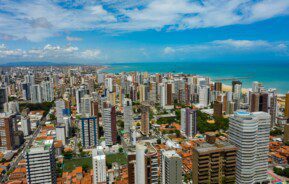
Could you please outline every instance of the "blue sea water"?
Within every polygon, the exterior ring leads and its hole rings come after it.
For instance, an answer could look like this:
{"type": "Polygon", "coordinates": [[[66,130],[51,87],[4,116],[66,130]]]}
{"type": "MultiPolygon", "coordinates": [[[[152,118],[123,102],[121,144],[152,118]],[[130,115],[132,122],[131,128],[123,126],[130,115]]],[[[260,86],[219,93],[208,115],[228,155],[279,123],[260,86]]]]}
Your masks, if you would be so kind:
{"type": "MultiPolygon", "coordinates": [[[[196,74],[210,77],[215,80],[222,78],[231,78],[240,77],[244,87],[248,88],[252,88],[252,82],[255,81],[261,82],[265,88],[276,88],[280,94],[286,94],[289,90],[289,62],[234,62],[148,62],[146,63],[121,63],[108,65],[109,68],[105,70],[105,72],[114,73],[136,71],[154,73],[164,73],[169,72],[189,74],[196,74]]],[[[231,84],[231,81],[227,80],[222,81],[226,84],[231,84]]]]}

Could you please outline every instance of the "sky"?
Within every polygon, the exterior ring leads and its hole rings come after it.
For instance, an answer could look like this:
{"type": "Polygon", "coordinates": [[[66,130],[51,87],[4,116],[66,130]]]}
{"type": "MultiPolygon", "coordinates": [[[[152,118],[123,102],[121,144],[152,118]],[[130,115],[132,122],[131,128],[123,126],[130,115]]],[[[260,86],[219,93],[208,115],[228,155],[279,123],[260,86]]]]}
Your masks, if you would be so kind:
{"type": "Polygon", "coordinates": [[[98,64],[97,63],[151,62],[169,61],[173,62],[184,61],[206,61],[213,62],[224,61],[237,62],[252,61],[273,62],[280,61],[289,62],[289,0],[0,0],[0,63],[31,61],[41,61],[98,64]]]}

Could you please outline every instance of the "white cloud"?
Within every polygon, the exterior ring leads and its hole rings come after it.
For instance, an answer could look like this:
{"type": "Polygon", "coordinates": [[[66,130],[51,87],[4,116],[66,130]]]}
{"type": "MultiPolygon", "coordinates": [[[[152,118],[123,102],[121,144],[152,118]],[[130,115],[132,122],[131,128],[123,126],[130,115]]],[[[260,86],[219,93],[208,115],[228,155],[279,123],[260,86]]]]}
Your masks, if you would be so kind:
{"type": "Polygon", "coordinates": [[[244,52],[248,53],[253,52],[265,52],[280,53],[280,52],[284,53],[289,51],[288,49],[288,45],[289,45],[287,42],[270,42],[262,40],[237,40],[230,39],[226,40],[217,40],[200,44],[185,45],[172,47],[165,47],[163,51],[166,54],[170,54],[175,53],[173,54],[195,53],[200,53],[198,54],[215,52],[218,53],[233,53],[240,52],[238,53],[244,52]]]}
{"type": "Polygon", "coordinates": [[[82,41],[82,38],[78,37],[76,37],[66,36],[66,40],[71,42],[76,41],[82,41]]]}
{"type": "Polygon", "coordinates": [[[42,48],[25,50],[19,49],[8,49],[4,44],[0,44],[0,58],[8,60],[8,59],[23,60],[23,59],[32,60],[38,59],[45,60],[53,59],[60,60],[64,59],[65,60],[71,59],[75,60],[80,59],[88,60],[93,59],[99,59],[101,56],[101,51],[97,49],[78,50],[80,48],[69,45],[65,46],[52,45],[48,44],[46,45],[42,48]]]}
{"type": "Polygon", "coordinates": [[[0,44],[0,50],[1,50],[6,48],[5,44],[0,44]]]}
{"type": "Polygon", "coordinates": [[[81,57],[88,59],[92,59],[99,58],[99,57],[101,53],[101,51],[97,49],[90,49],[86,50],[82,52],[81,53],[81,57]]]}
{"type": "Polygon", "coordinates": [[[265,47],[270,46],[270,43],[266,42],[268,41],[258,40],[254,41],[250,40],[237,40],[230,39],[226,40],[217,40],[212,42],[212,43],[217,45],[233,47],[238,48],[243,48],[260,47],[265,47]]]}
{"type": "MultiPolygon", "coordinates": [[[[0,2],[0,35],[6,39],[26,39],[32,41],[40,41],[46,38],[58,35],[64,32],[69,31],[104,30],[105,31],[135,31],[151,29],[160,30],[168,30],[191,29],[209,27],[217,27],[238,24],[247,24],[272,18],[277,16],[288,15],[289,11],[289,0],[230,0],[203,0],[199,1],[189,0],[141,0],[137,1],[131,0],[124,1],[116,0],[103,0],[95,1],[81,0],[75,1],[53,0],[32,0],[14,1],[4,0],[0,2]]],[[[74,38],[70,41],[76,41],[74,38]]]]}
{"type": "Polygon", "coordinates": [[[170,54],[176,52],[174,51],[176,50],[171,47],[165,47],[164,50],[164,54],[170,54]]]}

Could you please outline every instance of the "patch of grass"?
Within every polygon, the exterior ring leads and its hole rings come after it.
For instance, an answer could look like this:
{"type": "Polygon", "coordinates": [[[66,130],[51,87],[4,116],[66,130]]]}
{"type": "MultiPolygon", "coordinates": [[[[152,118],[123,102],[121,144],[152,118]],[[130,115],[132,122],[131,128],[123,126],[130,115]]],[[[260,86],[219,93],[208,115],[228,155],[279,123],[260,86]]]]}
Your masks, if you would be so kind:
{"type": "Polygon", "coordinates": [[[87,157],[87,158],[74,159],[68,160],[69,159],[64,159],[63,171],[66,172],[70,172],[72,171],[77,167],[85,165],[88,165],[89,169],[92,169],[92,159],[91,157],[87,157]]]}
{"type": "MultiPolygon", "coordinates": [[[[75,168],[80,166],[87,165],[88,167],[88,169],[92,169],[92,158],[90,157],[86,157],[88,158],[70,159],[64,159],[63,170],[63,172],[70,172],[74,170],[75,168]]],[[[116,162],[120,164],[120,165],[124,165],[127,164],[127,157],[125,153],[117,153],[115,154],[107,154],[106,157],[106,165],[110,168],[113,162],[116,162]]]]}
{"type": "Polygon", "coordinates": [[[120,164],[120,165],[124,165],[127,164],[127,157],[125,153],[118,153],[114,154],[110,154],[106,155],[106,162],[108,165],[114,163],[112,162],[116,162],[120,164]]]}

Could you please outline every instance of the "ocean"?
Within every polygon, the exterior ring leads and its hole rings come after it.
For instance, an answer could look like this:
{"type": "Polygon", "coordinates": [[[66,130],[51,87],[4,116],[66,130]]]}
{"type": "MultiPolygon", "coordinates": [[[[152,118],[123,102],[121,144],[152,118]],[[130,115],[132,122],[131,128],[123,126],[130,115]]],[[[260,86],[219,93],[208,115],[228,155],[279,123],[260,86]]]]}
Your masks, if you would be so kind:
{"type": "Polygon", "coordinates": [[[212,81],[225,79],[222,83],[229,85],[231,84],[231,78],[239,78],[243,83],[243,87],[248,88],[252,88],[252,82],[255,81],[261,82],[266,89],[271,88],[276,88],[278,91],[278,93],[284,94],[289,91],[289,62],[233,62],[149,62],[145,63],[123,63],[113,64],[107,65],[108,69],[104,70],[105,72],[114,73],[137,71],[141,72],[158,73],[165,73],[170,72],[175,73],[194,74],[211,77],[212,81]]]}

